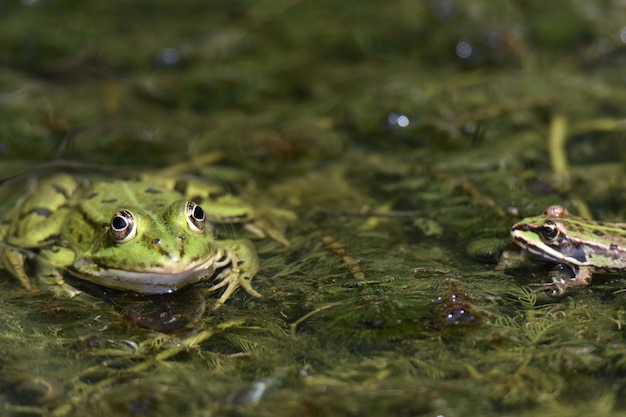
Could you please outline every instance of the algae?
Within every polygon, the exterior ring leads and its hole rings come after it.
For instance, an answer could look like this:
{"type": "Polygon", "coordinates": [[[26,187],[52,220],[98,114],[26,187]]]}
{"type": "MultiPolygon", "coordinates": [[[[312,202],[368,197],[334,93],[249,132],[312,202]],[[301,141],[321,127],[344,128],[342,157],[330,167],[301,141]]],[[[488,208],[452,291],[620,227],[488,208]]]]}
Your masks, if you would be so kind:
{"type": "MultiPolygon", "coordinates": [[[[288,227],[289,246],[254,238],[263,267],[254,284],[264,298],[252,299],[240,291],[218,311],[188,308],[189,322],[181,331],[159,331],[140,326],[146,312],[87,295],[71,299],[27,292],[2,270],[0,274],[0,412],[6,416],[307,415],[621,415],[626,361],[623,276],[594,276],[592,284],[554,300],[532,292],[542,264],[503,272],[494,268],[501,251],[509,245],[508,229],[517,220],[557,203],[596,219],[616,221],[624,218],[626,145],[623,118],[624,7],[617,2],[464,2],[447,0],[371,2],[311,0],[268,2],[74,2],[67,0],[38,0],[0,4],[0,43],[3,61],[0,71],[0,176],[9,179],[28,172],[87,171],[105,175],[115,171],[176,170],[214,180],[259,208],[277,207],[297,213],[296,220],[268,208],[265,215],[288,227]]],[[[0,204],[4,211],[21,194],[20,181],[4,180],[0,204]]],[[[235,225],[220,232],[235,236],[248,234],[235,225]]]]}

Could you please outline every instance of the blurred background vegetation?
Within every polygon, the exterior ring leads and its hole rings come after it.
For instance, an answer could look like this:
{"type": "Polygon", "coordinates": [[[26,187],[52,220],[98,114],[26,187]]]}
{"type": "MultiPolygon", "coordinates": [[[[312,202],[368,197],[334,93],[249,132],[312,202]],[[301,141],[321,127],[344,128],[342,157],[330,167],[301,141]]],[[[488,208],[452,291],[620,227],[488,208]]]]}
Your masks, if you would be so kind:
{"type": "MultiPolygon", "coordinates": [[[[0,409],[5,416],[158,415],[318,416],[619,415],[625,405],[624,281],[619,277],[595,277],[592,285],[559,299],[539,300],[528,286],[535,270],[499,271],[493,269],[508,241],[508,228],[521,217],[538,214],[550,204],[564,204],[572,212],[616,222],[625,218],[626,5],[620,1],[526,1],[394,0],[383,2],[308,0],[244,1],[126,1],[21,0],[0,3],[0,175],[7,178],[34,170],[66,169],[83,174],[103,169],[109,172],[177,169],[213,180],[259,207],[280,207],[298,214],[287,230],[291,246],[256,239],[263,267],[254,285],[265,297],[255,301],[240,292],[219,312],[197,312],[198,301],[182,300],[194,325],[177,332],[160,332],[138,325],[147,308],[113,304],[85,295],[72,300],[29,294],[4,272],[0,284],[0,409]]],[[[13,187],[0,203],[8,207],[21,192],[13,187]]]]}

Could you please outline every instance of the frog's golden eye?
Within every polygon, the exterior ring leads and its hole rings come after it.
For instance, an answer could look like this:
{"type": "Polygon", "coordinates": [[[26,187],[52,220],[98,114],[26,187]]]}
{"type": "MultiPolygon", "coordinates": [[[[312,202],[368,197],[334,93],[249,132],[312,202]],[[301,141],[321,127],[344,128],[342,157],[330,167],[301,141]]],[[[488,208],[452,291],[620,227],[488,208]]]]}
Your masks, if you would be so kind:
{"type": "Polygon", "coordinates": [[[201,234],[204,230],[205,224],[205,215],[204,211],[201,206],[193,202],[187,202],[186,209],[187,222],[192,230],[201,234]]]}
{"type": "Polygon", "coordinates": [[[137,233],[137,225],[131,212],[127,210],[119,210],[112,218],[110,224],[110,230],[112,238],[118,243],[124,243],[134,238],[137,233]]]}
{"type": "Polygon", "coordinates": [[[546,220],[542,225],[540,229],[540,233],[543,239],[547,241],[551,241],[556,239],[559,235],[559,231],[556,223],[550,220],[546,220]]]}

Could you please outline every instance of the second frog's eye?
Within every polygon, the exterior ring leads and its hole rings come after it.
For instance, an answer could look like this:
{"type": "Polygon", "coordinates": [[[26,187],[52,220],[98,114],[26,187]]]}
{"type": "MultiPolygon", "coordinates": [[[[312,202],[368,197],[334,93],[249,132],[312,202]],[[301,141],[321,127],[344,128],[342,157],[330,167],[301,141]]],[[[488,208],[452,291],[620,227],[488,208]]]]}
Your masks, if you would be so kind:
{"type": "Polygon", "coordinates": [[[557,238],[559,234],[559,231],[557,226],[556,223],[550,220],[546,220],[542,225],[540,229],[540,231],[542,238],[548,241],[551,241],[557,238]]]}
{"type": "Polygon", "coordinates": [[[187,221],[192,230],[201,234],[204,230],[205,224],[205,215],[204,211],[201,206],[193,202],[187,202],[186,209],[186,213],[187,221]]]}
{"type": "Polygon", "coordinates": [[[137,225],[134,217],[130,211],[126,210],[119,210],[112,218],[110,224],[110,232],[113,239],[118,243],[124,243],[134,238],[137,233],[137,225]]]}

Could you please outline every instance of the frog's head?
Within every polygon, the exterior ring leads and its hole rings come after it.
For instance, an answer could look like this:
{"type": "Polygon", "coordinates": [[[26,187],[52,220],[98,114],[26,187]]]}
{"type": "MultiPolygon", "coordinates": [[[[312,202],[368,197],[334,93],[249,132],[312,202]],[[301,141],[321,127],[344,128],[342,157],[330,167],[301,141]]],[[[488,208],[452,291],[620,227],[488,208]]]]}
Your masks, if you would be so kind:
{"type": "Polygon", "coordinates": [[[567,224],[570,217],[568,210],[564,207],[559,205],[551,205],[540,215],[526,218],[513,225],[510,232],[512,240],[519,246],[530,253],[543,258],[559,262],[563,260],[564,256],[562,252],[565,246],[570,246],[567,237],[568,235],[567,224]]]}
{"type": "Polygon", "coordinates": [[[213,226],[206,221],[204,210],[196,203],[184,200],[172,202],[163,213],[155,213],[136,207],[120,208],[113,214],[107,227],[90,252],[76,260],[70,272],[78,277],[106,287],[146,293],[158,293],[171,292],[191,283],[199,281],[213,274],[214,264],[222,255],[215,242],[215,232],[213,226]]]}
{"type": "Polygon", "coordinates": [[[525,250],[537,256],[540,256],[552,260],[558,261],[562,259],[562,255],[559,250],[564,234],[563,226],[560,222],[545,216],[538,216],[524,219],[511,227],[511,238],[516,244],[525,250]]]}
{"type": "Polygon", "coordinates": [[[573,217],[543,215],[526,218],[512,226],[511,235],[513,242],[531,254],[544,260],[574,265],[583,266],[589,264],[588,253],[593,251],[593,245],[585,242],[586,230],[580,219],[573,217]]]}

